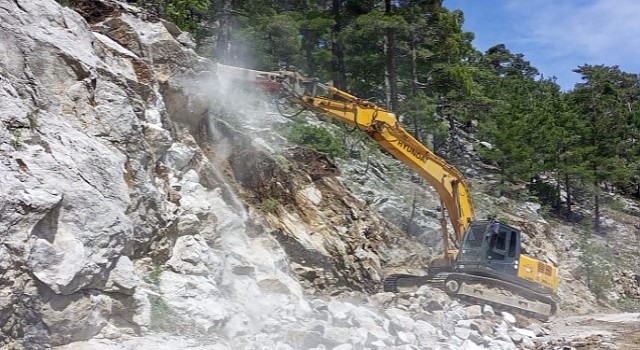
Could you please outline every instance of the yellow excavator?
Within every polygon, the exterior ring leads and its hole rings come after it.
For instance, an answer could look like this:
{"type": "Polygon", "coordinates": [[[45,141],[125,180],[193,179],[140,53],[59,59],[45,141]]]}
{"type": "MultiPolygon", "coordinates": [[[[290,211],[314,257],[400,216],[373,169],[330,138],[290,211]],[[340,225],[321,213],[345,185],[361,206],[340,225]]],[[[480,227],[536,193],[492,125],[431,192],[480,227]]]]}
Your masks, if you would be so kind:
{"type": "Polygon", "coordinates": [[[495,220],[476,220],[468,187],[461,173],[418,141],[400,125],[397,116],[373,103],[294,72],[285,71],[267,72],[217,64],[218,79],[255,83],[277,95],[276,102],[279,107],[285,101],[306,110],[313,111],[354,127],[365,133],[379,145],[405,164],[429,183],[439,195],[448,213],[453,233],[449,235],[445,219],[441,221],[442,231],[443,255],[432,261],[425,276],[395,274],[385,277],[383,288],[388,292],[397,292],[407,287],[415,287],[425,284],[432,284],[442,287],[450,296],[478,303],[491,305],[530,316],[545,319],[556,312],[556,296],[559,280],[557,267],[521,253],[521,233],[517,228],[495,220]]]}

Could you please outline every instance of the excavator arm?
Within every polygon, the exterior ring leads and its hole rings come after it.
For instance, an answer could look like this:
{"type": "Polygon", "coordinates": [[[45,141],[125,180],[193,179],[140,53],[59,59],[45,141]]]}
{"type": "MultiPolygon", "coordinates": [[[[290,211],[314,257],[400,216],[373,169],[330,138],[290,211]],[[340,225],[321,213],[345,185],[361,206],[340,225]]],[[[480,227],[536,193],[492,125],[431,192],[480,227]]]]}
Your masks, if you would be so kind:
{"type": "MultiPolygon", "coordinates": [[[[468,187],[460,173],[454,168],[418,141],[399,125],[397,118],[394,114],[368,101],[360,99],[336,88],[330,86],[327,90],[330,97],[304,95],[291,97],[290,101],[359,129],[364,132],[378,144],[416,172],[434,188],[442,200],[449,214],[454,233],[455,245],[459,246],[466,228],[474,217],[473,209],[468,187]]],[[[444,254],[446,258],[454,259],[457,251],[451,247],[447,234],[443,229],[444,254]]]]}

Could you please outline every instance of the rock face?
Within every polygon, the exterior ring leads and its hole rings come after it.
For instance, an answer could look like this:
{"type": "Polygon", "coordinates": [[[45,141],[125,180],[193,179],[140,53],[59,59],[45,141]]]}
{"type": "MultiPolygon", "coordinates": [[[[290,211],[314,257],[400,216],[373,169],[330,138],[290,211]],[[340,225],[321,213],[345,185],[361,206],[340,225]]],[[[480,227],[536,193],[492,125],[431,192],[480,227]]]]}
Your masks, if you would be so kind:
{"type": "Polygon", "coordinates": [[[131,303],[140,285],[132,261],[163,232],[175,230],[183,212],[175,203],[177,180],[172,181],[173,171],[163,171],[165,162],[179,172],[189,161],[184,142],[194,139],[179,137],[169,118],[197,126],[209,103],[193,86],[212,65],[175,40],[161,22],[143,22],[140,13],[116,3],[102,2],[84,15],[91,24],[76,12],[51,1],[9,1],[0,3],[0,52],[0,161],[3,165],[0,174],[0,198],[1,286],[2,342],[36,348],[86,339],[95,335],[112,319],[121,303],[131,303]]]}
{"type": "MultiPolygon", "coordinates": [[[[342,188],[329,161],[312,154],[291,154],[289,161],[303,164],[292,174],[286,174],[267,152],[271,149],[242,131],[242,124],[215,119],[224,106],[216,104],[214,65],[193,53],[191,42],[171,24],[153,18],[127,4],[114,1],[77,1],[75,11],[53,1],[17,0],[0,3],[0,163],[0,206],[0,347],[38,349],[98,338],[116,339],[160,330],[183,336],[222,338],[220,345],[235,347],[265,343],[290,347],[313,347],[323,341],[325,332],[313,319],[328,317],[326,309],[314,313],[302,286],[335,292],[353,289],[373,291],[381,276],[381,258],[392,247],[385,242],[387,226],[342,188]],[[269,198],[298,209],[291,211],[278,208],[284,219],[269,213],[263,218],[245,204],[258,208],[269,198]],[[267,178],[275,174],[285,185],[267,178]],[[319,173],[315,166],[327,168],[319,173]]],[[[366,342],[366,332],[353,336],[348,328],[340,329],[359,342],[366,342]]],[[[332,335],[334,346],[347,341],[332,335]]]]}

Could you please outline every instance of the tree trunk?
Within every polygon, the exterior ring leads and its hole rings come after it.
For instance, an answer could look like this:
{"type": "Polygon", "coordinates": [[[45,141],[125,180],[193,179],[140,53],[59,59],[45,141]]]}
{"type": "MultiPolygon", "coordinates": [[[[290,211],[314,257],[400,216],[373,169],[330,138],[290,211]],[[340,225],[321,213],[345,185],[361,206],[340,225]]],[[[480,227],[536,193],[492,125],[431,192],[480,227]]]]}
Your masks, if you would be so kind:
{"type": "Polygon", "coordinates": [[[332,0],[332,9],[335,20],[335,24],[332,29],[332,50],[333,60],[332,64],[333,72],[333,85],[339,89],[345,89],[346,83],[346,71],[344,51],[339,39],[339,35],[342,29],[341,0],[332,0]]]}
{"type": "MultiPolygon", "coordinates": [[[[386,102],[387,108],[390,108],[393,112],[397,110],[398,99],[397,78],[396,59],[395,36],[395,30],[392,28],[387,28],[385,31],[384,45],[385,63],[385,73],[386,95],[386,102]]],[[[385,0],[385,16],[391,16],[391,0],[385,0]]]]}
{"type": "Polygon", "coordinates": [[[409,215],[406,227],[406,232],[410,235],[414,234],[413,233],[412,231],[413,221],[415,214],[417,203],[417,195],[414,194],[414,195],[411,207],[410,215],[409,215]]]}
{"type": "Polygon", "coordinates": [[[599,189],[597,181],[596,181],[595,185],[596,187],[594,197],[594,228],[594,232],[598,234],[599,234],[601,230],[600,225],[600,200],[599,189]]]}
{"type": "Polygon", "coordinates": [[[305,52],[306,66],[306,74],[310,76],[315,76],[315,68],[313,58],[313,52],[314,42],[310,36],[310,32],[307,28],[302,30],[303,40],[303,44],[305,52]]]}
{"type": "MultiPolygon", "coordinates": [[[[305,73],[310,76],[315,77],[315,66],[313,58],[313,49],[317,41],[312,31],[308,27],[304,27],[301,29],[302,39],[302,44],[305,52],[305,56],[306,68],[305,73]]],[[[306,17],[308,17],[311,10],[309,0],[305,0],[303,3],[303,11],[306,17]]]]}
{"type": "Polygon", "coordinates": [[[567,195],[566,201],[567,200],[566,206],[567,208],[567,212],[569,215],[572,211],[572,194],[571,190],[572,190],[570,183],[570,177],[568,173],[569,172],[565,172],[565,187],[567,195]]]}
{"type": "Polygon", "coordinates": [[[418,95],[419,87],[418,71],[417,54],[417,41],[415,31],[412,31],[411,48],[411,68],[412,80],[411,78],[412,84],[412,96],[416,97],[418,95]]]}
{"type": "Polygon", "coordinates": [[[409,5],[410,10],[411,8],[410,27],[411,36],[410,45],[411,67],[411,88],[412,96],[415,97],[418,95],[419,89],[418,62],[418,52],[419,42],[417,29],[415,26],[416,19],[414,6],[415,6],[414,2],[410,0],[409,5]]]}
{"type": "Polygon", "coordinates": [[[413,134],[416,139],[417,140],[421,142],[422,141],[421,134],[421,129],[418,120],[418,118],[414,117],[413,118],[413,134]]]}
{"type": "Polygon", "coordinates": [[[560,171],[557,171],[556,175],[558,180],[556,183],[555,195],[554,196],[554,209],[556,212],[561,213],[562,209],[561,196],[561,192],[562,188],[560,180],[559,182],[560,176],[560,171]]]}
{"type": "MultiPolygon", "coordinates": [[[[594,232],[598,234],[600,233],[600,198],[599,191],[600,193],[599,181],[600,179],[597,162],[600,161],[596,158],[594,158],[591,164],[594,176],[594,223],[594,232]]],[[[592,144],[597,150],[599,137],[597,123],[598,119],[598,115],[595,107],[596,105],[596,99],[594,94],[592,97],[592,107],[593,111],[592,115],[591,120],[593,126],[592,137],[592,144]]]]}
{"type": "Polygon", "coordinates": [[[232,13],[233,7],[232,0],[224,0],[223,2],[222,13],[219,22],[218,38],[217,38],[215,55],[220,63],[227,63],[228,57],[230,50],[231,43],[232,17],[232,13]]]}

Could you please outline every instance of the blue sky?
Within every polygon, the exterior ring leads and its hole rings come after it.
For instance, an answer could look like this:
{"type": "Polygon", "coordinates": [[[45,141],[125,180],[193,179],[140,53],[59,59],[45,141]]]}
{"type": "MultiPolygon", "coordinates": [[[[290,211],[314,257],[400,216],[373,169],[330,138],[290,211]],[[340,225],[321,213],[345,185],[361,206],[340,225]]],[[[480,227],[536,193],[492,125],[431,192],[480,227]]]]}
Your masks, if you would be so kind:
{"type": "Polygon", "coordinates": [[[483,52],[495,44],[504,43],[512,53],[522,53],[524,57],[546,77],[556,76],[559,83],[563,90],[573,89],[575,83],[580,82],[580,75],[571,71],[584,63],[593,65],[602,64],[609,66],[618,65],[622,71],[640,74],[640,0],[444,0],[444,6],[450,10],[461,9],[465,16],[464,30],[475,33],[474,47],[483,52]]]}

